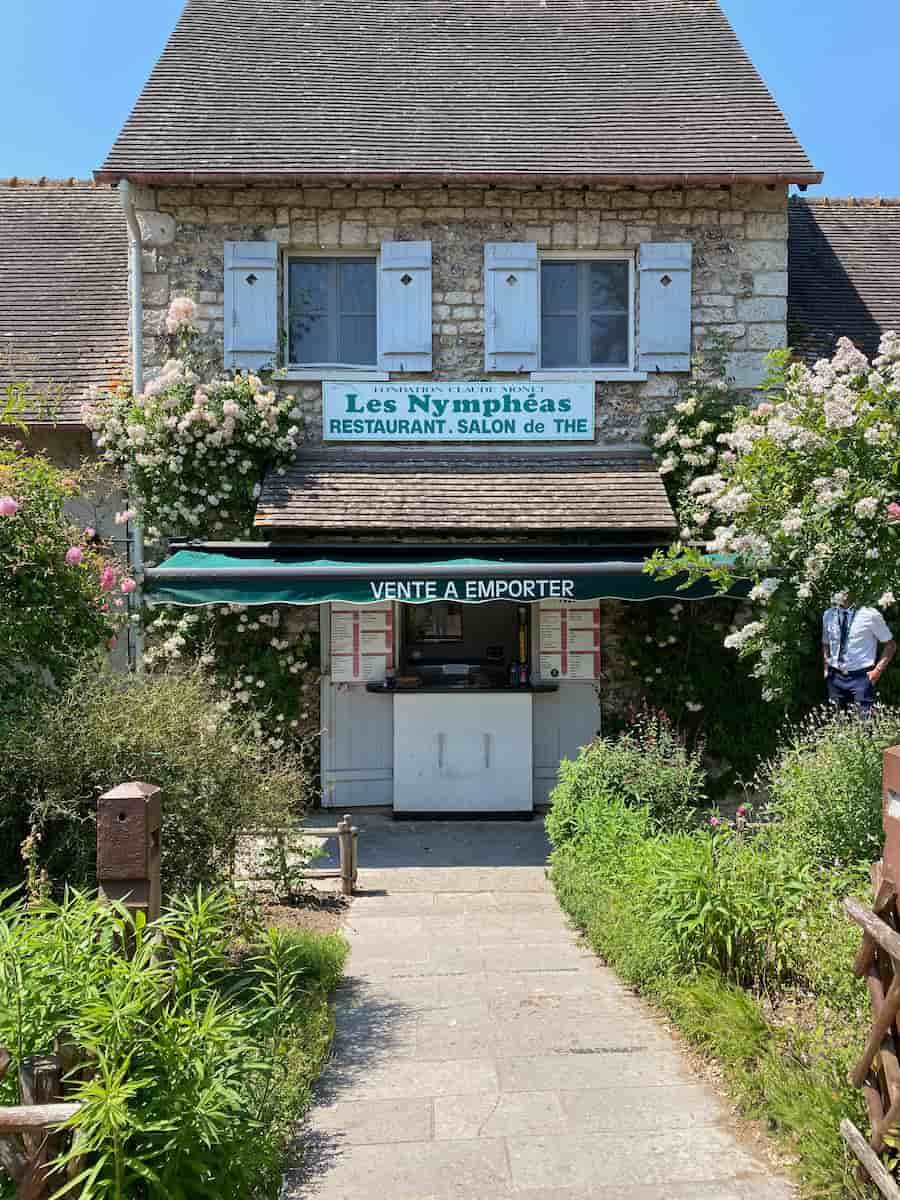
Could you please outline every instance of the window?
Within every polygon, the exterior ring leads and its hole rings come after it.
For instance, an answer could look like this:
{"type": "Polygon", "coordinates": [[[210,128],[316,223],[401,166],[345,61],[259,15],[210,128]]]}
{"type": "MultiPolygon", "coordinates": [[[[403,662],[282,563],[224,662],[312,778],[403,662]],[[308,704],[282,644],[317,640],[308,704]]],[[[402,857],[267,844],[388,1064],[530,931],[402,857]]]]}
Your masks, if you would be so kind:
{"type": "Polygon", "coordinates": [[[540,265],[541,293],[541,367],[545,369],[602,368],[629,369],[633,363],[631,350],[633,289],[632,263],[625,259],[595,259],[583,261],[544,259],[540,265]]]}
{"type": "Polygon", "coordinates": [[[288,307],[288,360],[291,365],[308,365],[373,366],[377,361],[377,266],[375,257],[291,257],[288,261],[287,301],[288,307]]]}

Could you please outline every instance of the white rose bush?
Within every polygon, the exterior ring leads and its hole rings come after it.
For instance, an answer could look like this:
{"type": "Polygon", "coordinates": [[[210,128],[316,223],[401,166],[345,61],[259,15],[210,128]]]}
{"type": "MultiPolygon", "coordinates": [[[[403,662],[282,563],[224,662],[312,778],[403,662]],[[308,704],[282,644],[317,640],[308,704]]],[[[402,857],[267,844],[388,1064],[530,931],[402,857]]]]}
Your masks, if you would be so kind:
{"type": "Polygon", "coordinates": [[[191,365],[196,307],[188,297],[177,297],[170,306],[165,326],[177,353],[145,387],[143,393],[134,396],[127,387],[96,395],[84,409],[83,420],[94,433],[103,457],[128,477],[136,504],[151,534],[195,537],[249,534],[262,477],[269,470],[282,471],[292,461],[302,436],[301,415],[292,396],[281,398],[251,372],[202,382],[191,365]]]}
{"type": "Polygon", "coordinates": [[[694,412],[675,414],[676,431],[663,442],[655,435],[655,450],[670,471],[681,470],[683,482],[677,501],[681,539],[664,554],[656,554],[647,569],[665,579],[686,571],[689,583],[708,578],[724,594],[740,580],[750,581],[751,619],[730,633],[724,644],[752,661],[769,699],[789,699],[810,653],[819,653],[810,629],[836,593],[848,592],[858,602],[891,609],[900,590],[900,335],[888,333],[872,363],[847,339],[841,339],[834,357],[814,365],[788,364],[786,352],[772,356],[777,371],[767,383],[765,400],[753,409],[738,409],[721,420],[707,471],[685,462],[677,444],[694,412]]]}

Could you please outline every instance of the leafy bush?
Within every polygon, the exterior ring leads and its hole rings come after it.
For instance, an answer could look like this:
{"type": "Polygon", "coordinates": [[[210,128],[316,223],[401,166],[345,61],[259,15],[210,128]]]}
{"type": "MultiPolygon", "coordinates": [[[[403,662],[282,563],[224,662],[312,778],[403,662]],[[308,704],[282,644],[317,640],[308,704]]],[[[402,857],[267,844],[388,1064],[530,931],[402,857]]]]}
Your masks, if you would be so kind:
{"type": "Polygon", "coordinates": [[[0,440],[0,722],[17,707],[19,690],[28,679],[22,668],[28,668],[61,684],[90,656],[94,657],[122,624],[115,605],[124,605],[123,597],[111,598],[122,586],[108,557],[102,552],[93,530],[75,530],[64,509],[70,497],[97,484],[96,473],[86,468],[63,472],[41,454],[28,455],[0,440]]]}
{"type": "Polygon", "coordinates": [[[859,862],[869,863],[879,857],[883,839],[881,787],[883,750],[900,742],[900,709],[877,707],[870,722],[863,724],[853,717],[836,716],[828,709],[819,710],[787,735],[776,757],[762,769],[759,782],[770,794],[769,814],[776,823],[776,835],[815,863],[847,866],[859,862]]]}
{"type": "MultiPolygon", "coordinates": [[[[238,964],[229,954],[231,905],[225,894],[200,892],[193,898],[176,902],[156,924],[132,923],[123,911],[69,892],[61,903],[22,904],[0,897],[0,1039],[18,1063],[25,1056],[49,1051],[56,1033],[64,1028],[90,1069],[72,1096],[84,1105],[70,1124],[75,1136],[59,1168],[81,1158],[73,1184],[82,1200],[156,1200],[216,1195],[223,1198],[276,1197],[281,1166],[292,1124],[309,1102],[309,1085],[319,1071],[332,1034],[326,996],[340,977],[347,947],[341,938],[267,932],[238,964]],[[134,954],[126,959],[120,947],[133,942],[134,954]]],[[[15,1103],[14,1070],[0,1086],[0,1103],[15,1103]]]]}
{"type": "Polygon", "coordinates": [[[705,475],[695,477],[678,499],[681,540],[652,558],[647,569],[664,578],[687,571],[691,581],[706,578],[725,591],[739,578],[753,581],[750,599],[760,603],[743,628],[730,634],[725,644],[753,662],[754,674],[764,682],[764,698],[790,699],[805,674],[808,659],[807,629],[837,593],[847,592],[862,602],[893,610],[900,594],[900,497],[898,493],[900,404],[900,335],[888,331],[882,338],[879,355],[871,362],[846,338],[840,338],[835,356],[808,369],[783,350],[771,356],[775,369],[766,400],[750,412],[739,413],[716,439],[721,451],[705,475]]]}
{"type": "Polygon", "coordinates": [[[598,836],[608,818],[608,807],[620,803],[646,811],[645,819],[664,829],[686,828],[690,823],[694,812],[705,800],[705,774],[701,764],[699,748],[689,750],[663,714],[645,712],[639,715],[626,733],[616,739],[600,738],[581,750],[576,761],[564,760],[561,765],[560,780],[551,798],[552,807],[547,819],[547,831],[553,843],[558,846],[571,839],[598,836]]]}
{"type": "Polygon", "coordinates": [[[298,760],[286,751],[276,751],[259,741],[251,718],[220,708],[216,692],[198,669],[177,674],[138,676],[83,672],[59,696],[51,696],[10,730],[0,752],[0,842],[12,849],[31,826],[41,839],[41,858],[52,878],[87,887],[95,883],[96,798],[114,786],[133,779],[162,787],[162,875],[164,892],[175,893],[228,877],[237,837],[241,830],[284,827],[304,804],[304,775],[298,760]]]}

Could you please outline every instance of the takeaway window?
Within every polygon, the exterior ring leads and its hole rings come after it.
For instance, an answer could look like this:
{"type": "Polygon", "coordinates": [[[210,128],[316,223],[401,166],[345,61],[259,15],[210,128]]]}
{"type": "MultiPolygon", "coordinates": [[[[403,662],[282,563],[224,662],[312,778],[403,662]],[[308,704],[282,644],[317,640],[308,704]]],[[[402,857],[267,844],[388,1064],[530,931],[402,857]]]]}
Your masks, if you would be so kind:
{"type": "Polygon", "coordinates": [[[632,365],[633,311],[634,298],[633,263],[627,259],[598,258],[594,259],[542,259],[540,269],[541,364],[542,369],[605,368],[629,369],[632,365]]]}
{"type": "Polygon", "coordinates": [[[293,366],[350,366],[371,367],[377,364],[377,263],[375,257],[298,257],[289,257],[287,274],[288,338],[288,361],[293,366]]]}

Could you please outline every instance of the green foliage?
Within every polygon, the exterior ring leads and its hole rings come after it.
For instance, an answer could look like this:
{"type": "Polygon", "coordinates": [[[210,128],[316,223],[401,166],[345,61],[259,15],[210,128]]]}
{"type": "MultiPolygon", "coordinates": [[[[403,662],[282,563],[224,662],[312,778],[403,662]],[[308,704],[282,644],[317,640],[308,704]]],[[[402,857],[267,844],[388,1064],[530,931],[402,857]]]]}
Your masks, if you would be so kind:
{"type": "Polygon", "coordinates": [[[292,395],[280,400],[274,391],[266,391],[259,377],[250,373],[204,380],[198,373],[205,366],[194,348],[198,335],[192,324],[196,306],[187,297],[177,297],[170,306],[167,323],[177,357],[168,360],[160,374],[146,384],[143,394],[134,396],[126,386],[98,395],[85,417],[106,460],[127,475],[151,537],[185,533],[193,537],[249,536],[253,531],[253,518],[262,479],[269,470],[283,470],[292,461],[301,435],[300,412],[292,395]]]}
{"type": "Polygon", "coordinates": [[[669,411],[652,416],[648,423],[648,435],[671,502],[675,505],[695,478],[710,471],[719,454],[718,436],[729,429],[742,396],[734,390],[727,373],[730,344],[727,335],[711,334],[703,351],[693,362],[690,380],[680,391],[677,399],[669,411]]]}
{"type": "MultiPolygon", "coordinates": [[[[721,795],[752,776],[761,762],[774,753],[778,729],[784,715],[780,708],[762,700],[762,687],[733,652],[724,648],[724,638],[739,617],[741,602],[725,599],[690,602],[648,602],[632,606],[622,648],[640,685],[645,706],[664,711],[693,746],[702,746],[706,757],[715,767],[715,776],[710,778],[710,789],[721,795]]],[[[821,674],[812,644],[811,655],[817,684],[821,689],[821,674]]]]}
{"type": "Polygon", "coordinates": [[[627,732],[617,739],[599,738],[581,751],[574,762],[566,760],[561,764],[560,782],[552,795],[552,808],[547,820],[548,833],[554,844],[559,845],[568,840],[594,836],[608,821],[607,806],[622,804],[646,811],[647,818],[660,828],[677,829],[690,825],[694,810],[705,801],[705,776],[698,751],[688,749],[664,714],[645,712],[637,716],[627,732]]]}
{"type": "MultiPolygon", "coordinates": [[[[69,892],[61,903],[22,904],[7,898],[0,908],[0,1042],[10,1048],[15,1062],[51,1047],[55,1033],[64,1028],[93,1068],[73,1092],[84,1106],[69,1125],[75,1136],[60,1162],[60,1187],[67,1162],[84,1159],[73,1185],[82,1200],[191,1200],[202,1197],[275,1197],[292,1126],[309,1102],[309,1087],[322,1065],[332,1031],[326,997],[340,976],[347,948],[341,938],[256,931],[256,940],[240,963],[231,956],[231,905],[226,895],[202,892],[175,903],[155,925],[131,921],[124,911],[69,892]],[[133,944],[132,957],[123,956],[122,945],[133,944]]],[[[0,1086],[0,1103],[16,1103],[14,1069],[0,1086]]]]}
{"type": "Polygon", "coordinates": [[[306,798],[304,767],[293,754],[263,744],[251,719],[222,707],[215,690],[199,669],[158,676],[128,676],[86,671],[75,677],[66,692],[51,696],[10,730],[0,750],[0,842],[12,848],[31,826],[41,835],[41,857],[52,878],[88,888],[95,880],[96,803],[98,796],[124,781],[139,780],[159,785],[163,791],[162,872],[164,889],[172,894],[229,877],[237,837],[242,831],[284,827],[290,815],[301,812],[306,798]]]}
{"type": "Polygon", "coordinates": [[[883,839],[882,814],[882,757],[885,749],[900,742],[900,709],[876,706],[871,721],[864,724],[854,717],[837,716],[827,708],[817,711],[788,733],[777,755],[765,765],[760,774],[760,784],[770,795],[769,815],[775,820],[777,837],[817,864],[846,866],[878,859],[883,839]]]}
{"type": "Polygon", "coordinates": [[[62,684],[83,662],[95,658],[122,623],[110,594],[112,585],[103,587],[103,570],[111,565],[108,556],[93,538],[73,527],[63,508],[68,498],[97,486],[96,473],[86,468],[63,472],[41,454],[29,455],[0,440],[0,725],[20,704],[22,691],[33,685],[34,679],[22,674],[25,667],[46,681],[47,677],[62,684]],[[67,561],[67,554],[76,549],[78,561],[67,561]]]}
{"type": "Polygon", "coordinates": [[[752,580],[751,599],[759,602],[755,615],[725,643],[753,662],[754,673],[765,682],[765,698],[790,697],[805,675],[808,659],[808,627],[839,593],[847,593],[861,603],[892,609],[900,592],[900,504],[898,500],[900,381],[900,337],[890,332],[882,340],[879,356],[871,363],[844,337],[833,359],[809,369],[800,364],[790,365],[788,352],[772,355],[773,375],[767,383],[767,398],[752,411],[729,416],[718,438],[722,450],[706,474],[694,478],[677,496],[682,538],[665,553],[654,556],[647,569],[664,579],[687,572],[688,582],[706,578],[725,591],[738,579],[752,580]]]}
{"type": "Polygon", "coordinates": [[[319,779],[320,720],[319,715],[320,653],[319,632],[298,625],[298,610],[285,606],[251,607],[228,604],[191,610],[163,607],[151,609],[147,626],[147,648],[143,662],[148,670],[173,670],[192,663],[202,667],[220,692],[222,704],[255,722],[259,735],[275,751],[290,745],[304,763],[309,787],[318,793],[319,779]]]}
{"type": "Polygon", "coordinates": [[[871,899],[867,865],[850,859],[861,848],[868,852],[867,830],[877,814],[881,747],[898,740],[898,716],[891,710],[866,727],[857,722],[817,721],[790,735],[767,771],[776,801],[765,825],[745,827],[713,817],[705,827],[660,830],[647,805],[639,806],[590,762],[591,748],[575,764],[565,764],[547,825],[555,845],[551,876],[561,904],[607,962],[666,1010],[694,1046],[721,1061],[729,1088],[748,1115],[762,1118],[797,1159],[797,1171],[810,1196],[840,1200],[862,1194],[855,1180],[855,1168],[837,1130],[846,1115],[865,1129],[866,1119],[860,1093],[847,1083],[847,1074],[871,1019],[866,989],[850,970],[860,936],[841,910],[840,899],[848,893],[871,899]]]}

